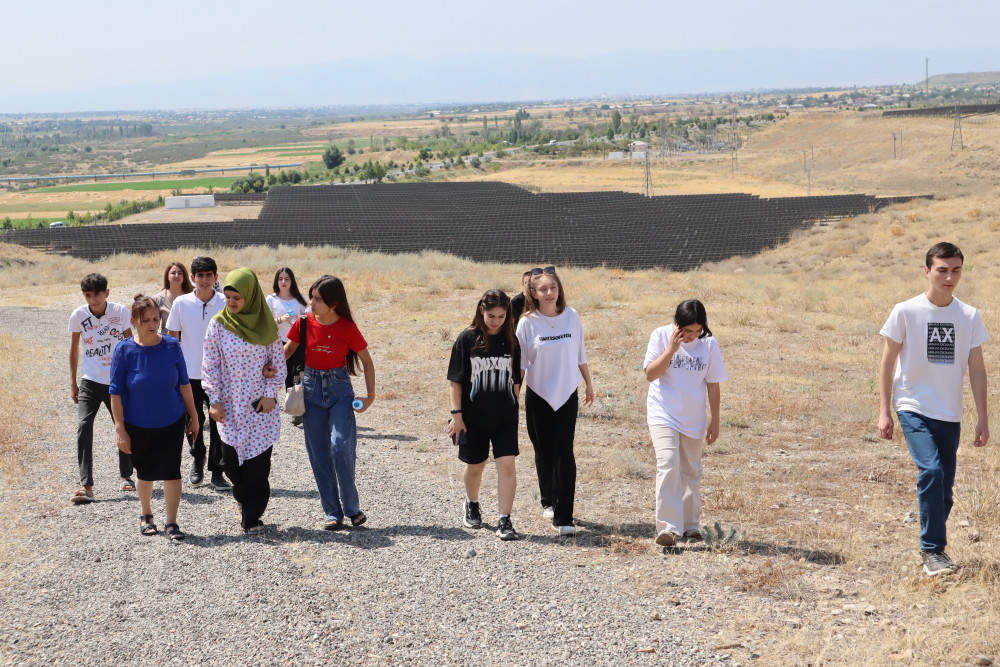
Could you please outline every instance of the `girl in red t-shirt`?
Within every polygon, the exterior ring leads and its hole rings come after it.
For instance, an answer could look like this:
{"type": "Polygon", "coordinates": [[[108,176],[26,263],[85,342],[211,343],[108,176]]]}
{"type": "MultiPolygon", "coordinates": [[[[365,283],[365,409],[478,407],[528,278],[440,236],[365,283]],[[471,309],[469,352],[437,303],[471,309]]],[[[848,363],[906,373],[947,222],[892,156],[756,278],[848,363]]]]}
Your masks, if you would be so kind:
{"type": "MultiPolygon", "coordinates": [[[[302,382],[306,409],[303,420],[306,447],[317,484],[325,516],[325,530],[343,529],[345,515],[356,528],[368,520],[360,507],[355,477],[357,435],[353,404],[355,396],[349,375],[358,375],[358,365],[363,368],[368,396],[360,397],[362,407],[356,411],[362,413],[369,408],[375,397],[374,387],[375,379],[374,366],[365,341],[353,319],[343,283],[336,277],[324,275],[309,288],[309,299],[312,312],[306,316],[305,369],[302,382]]],[[[285,348],[286,359],[292,355],[302,342],[300,318],[292,325],[285,348]]]]}

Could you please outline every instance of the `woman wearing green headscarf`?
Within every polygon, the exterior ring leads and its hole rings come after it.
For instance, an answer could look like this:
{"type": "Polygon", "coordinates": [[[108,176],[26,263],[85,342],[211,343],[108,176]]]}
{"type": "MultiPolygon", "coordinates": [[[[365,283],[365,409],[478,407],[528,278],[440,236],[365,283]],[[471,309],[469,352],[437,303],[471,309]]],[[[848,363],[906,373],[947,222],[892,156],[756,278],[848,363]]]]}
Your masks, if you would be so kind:
{"type": "Polygon", "coordinates": [[[211,403],[209,415],[218,423],[223,446],[223,461],[226,474],[233,483],[234,497],[242,506],[242,526],[251,536],[263,533],[263,524],[260,519],[267,507],[270,491],[269,480],[271,452],[280,435],[280,412],[275,408],[278,391],[283,388],[286,371],[283,352],[275,323],[256,275],[250,269],[241,268],[229,273],[224,284],[225,307],[211,321],[206,332],[202,370],[202,385],[211,403]],[[260,371],[269,362],[275,370],[275,376],[267,378],[260,371]]]}

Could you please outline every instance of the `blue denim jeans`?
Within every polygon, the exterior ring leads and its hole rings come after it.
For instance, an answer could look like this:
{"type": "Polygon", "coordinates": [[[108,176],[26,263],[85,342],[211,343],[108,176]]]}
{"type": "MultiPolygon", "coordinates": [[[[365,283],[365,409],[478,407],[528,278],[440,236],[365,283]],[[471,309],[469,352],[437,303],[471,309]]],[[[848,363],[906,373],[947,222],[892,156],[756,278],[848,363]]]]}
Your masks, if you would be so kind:
{"type": "Polygon", "coordinates": [[[897,414],[902,429],[911,455],[918,469],[917,485],[921,532],[921,550],[941,552],[946,548],[946,522],[953,505],[953,489],[956,472],[956,464],[961,428],[960,422],[950,422],[933,419],[914,412],[904,411],[897,414]]]}
{"type": "Polygon", "coordinates": [[[352,405],[355,395],[346,367],[326,370],[316,370],[306,366],[303,378],[303,388],[306,408],[303,423],[306,447],[327,521],[340,520],[347,516],[354,516],[360,512],[358,493],[355,481],[356,451],[357,441],[355,415],[352,405]]]}

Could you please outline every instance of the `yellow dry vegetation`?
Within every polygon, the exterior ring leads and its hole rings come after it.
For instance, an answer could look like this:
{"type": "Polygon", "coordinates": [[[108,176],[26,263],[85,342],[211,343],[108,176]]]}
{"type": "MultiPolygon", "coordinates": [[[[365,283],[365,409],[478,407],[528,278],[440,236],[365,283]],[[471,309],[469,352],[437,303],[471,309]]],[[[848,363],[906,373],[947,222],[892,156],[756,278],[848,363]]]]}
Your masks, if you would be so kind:
{"type": "MultiPolygon", "coordinates": [[[[968,255],[959,297],[980,308],[988,332],[1000,333],[1000,313],[992,299],[1000,277],[1000,198],[993,192],[909,204],[801,232],[787,244],[752,257],[737,257],[684,274],[660,270],[562,269],[568,300],[583,316],[597,397],[595,407],[582,409],[578,429],[578,516],[604,540],[601,558],[622,559],[632,574],[624,584],[660,595],[674,565],[651,545],[653,460],[644,421],[646,384],[640,370],[649,332],[668,322],[677,302],[695,296],[706,304],[712,329],[722,347],[731,379],[722,386],[722,434],[717,444],[707,448],[703,519],[747,530],[747,543],[727,550],[688,550],[682,567],[699,569],[713,585],[731,587],[725,614],[717,617],[720,633],[754,647],[764,664],[883,664],[896,660],[969,663],[976,654],[1000,655],[1000,595],[1000,448],[972,449],[967,434],[961,448],[949,551],[963,569],[951,578],[929,581],[919,569],[917,524],[903,521],[916,507],[913,467],[901,437],[885,442],[874,437],[877,412],[876,370],[882,344],[877,332],[893,304],[923,291],[922,265],[925,249],[942,238],[958,243],[968,255]],[[785,627],[790,616],[801,618],[801,630],[785,627]]],[[[210,249],[223,269],[250,265],[267,285],[278,265],[294,265],[302,284],[327,271],[344,277],[354,313],[369,340],[383,386],[381,410],[427,413],[428,420],[413,420],[414,443],[445,479],[458,474],[446,447],[426,453],[427,444],[441,438],[434,415],[448,407],[443,375],[452,339],[468,322],[481,291],[497,285],[514,291],[523,267],[477,263],[437,253],[397,256],[285,246],[277,248],[210,249]]],[[[166,261],[207,250],[190,248],[144,256],[117,256],[94,265],[79,259],[32,255],[1,269],[0,305],[45,305],[67,311],[79,300],[74,278],[96,268],[108,274],[113,294],[132,294],[155,287],[166,261]]],[[[533,515],[531,456],[520,457],[518,516],[533,515]]],[[[23,355],[7,350],[0,365],[23,370],[23,355]]],[[[985,345],[987,368],[997,368],[998,347],[985,345]]],[[[964,433],[971,434],[974,418],[968,396],[964,433]]],[[[997,415],[996,378],[988,406],[997,415]]]]}

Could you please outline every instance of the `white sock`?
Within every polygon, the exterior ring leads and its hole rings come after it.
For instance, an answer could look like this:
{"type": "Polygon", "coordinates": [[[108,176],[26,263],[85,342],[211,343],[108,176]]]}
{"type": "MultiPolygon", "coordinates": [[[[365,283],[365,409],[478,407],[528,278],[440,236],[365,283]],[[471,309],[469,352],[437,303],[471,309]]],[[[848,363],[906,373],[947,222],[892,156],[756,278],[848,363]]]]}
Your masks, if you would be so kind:
{"type": "Polygon", "coordinates": [[[500,513],[499,518],[508,518],[511,516],[508,514],[501,514],[500,513]]]}
{"type": "Polygon", "coordinates": [[[478,504],[478,499],[474,500],[467,498],[467,502],[471,503],[475,503],[478,504]]]}

